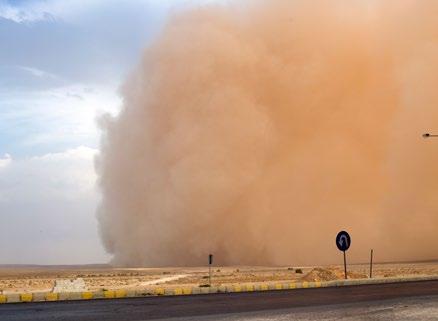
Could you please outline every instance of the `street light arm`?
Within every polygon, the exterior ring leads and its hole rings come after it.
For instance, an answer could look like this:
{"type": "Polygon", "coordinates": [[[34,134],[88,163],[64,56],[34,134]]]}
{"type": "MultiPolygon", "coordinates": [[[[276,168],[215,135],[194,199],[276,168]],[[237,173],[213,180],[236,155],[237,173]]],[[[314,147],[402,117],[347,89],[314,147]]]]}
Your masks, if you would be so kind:
{"type": "Polygon", "coordinates": [[[438,135],[434,134],[426,133],[422,135],[424,139],[425,138],[438,137],[438,135]]]}

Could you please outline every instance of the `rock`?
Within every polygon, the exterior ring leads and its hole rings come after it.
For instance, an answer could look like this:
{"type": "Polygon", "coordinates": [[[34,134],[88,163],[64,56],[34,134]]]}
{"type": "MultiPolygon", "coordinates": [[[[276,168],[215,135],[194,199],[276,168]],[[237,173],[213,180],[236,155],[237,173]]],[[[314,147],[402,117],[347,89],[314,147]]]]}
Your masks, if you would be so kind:
{"type": "Polygon", "coordinates": [[[73,292],[84,292],[89,290],[86,286],[85,281],[81,278],[76,278],[78,279],[70,280],[56,280],[55,282],[55,286],[53,290],[54,293],[73,292]]]}

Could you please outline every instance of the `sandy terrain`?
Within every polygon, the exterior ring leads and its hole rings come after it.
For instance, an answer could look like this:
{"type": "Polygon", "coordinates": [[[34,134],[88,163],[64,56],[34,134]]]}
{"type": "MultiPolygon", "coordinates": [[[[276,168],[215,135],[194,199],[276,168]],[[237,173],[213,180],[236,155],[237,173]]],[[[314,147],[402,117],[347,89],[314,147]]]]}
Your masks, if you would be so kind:
{"type": "MultiPolygon", "coordinates": [[[[51,291],[55,284],[56,280],[73,280],[81,277],[85,282],[87,289],[92,291],[102,289],[135,289],[161,287],[165,286],[170,288],[177,287],[200,286],[208,284],[208,267],[188,268],[112,268],[108,266],[77,266],[55,267],[21,266],[0,266],[0,293],[28,292],[51,291]]],[[[216,267],[212,268],[212,285],[215,286],[248,282],[297,281],[329,281],[343,278],[343,266],[311,267],[216,267]]],[[[438,262],[425,263],[374,264],[373,277],[385,277],[431,275],[438,275],[438,262]]],[[[365,264],[360,265],[349,265],[349,278],[367,278],[369,274],[369,266],[365,264]]]]}

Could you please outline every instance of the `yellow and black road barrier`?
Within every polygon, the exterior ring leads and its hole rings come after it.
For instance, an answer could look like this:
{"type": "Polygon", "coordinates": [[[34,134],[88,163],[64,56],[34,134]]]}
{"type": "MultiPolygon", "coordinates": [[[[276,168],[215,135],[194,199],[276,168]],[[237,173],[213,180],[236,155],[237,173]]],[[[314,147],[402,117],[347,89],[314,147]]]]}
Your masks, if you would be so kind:
{"type": "Polygon", "coordinates": [[[154,296],[178,296],[203,294],[232,293],[263,291],[274,291],[283,290],[306,289],[329,287],[352,286],[404,282],[429,281],[438,281],[438,276],[418,276],[414,277],[392,278],[356,279],[319,282],[298,281],[270,283],[252,283],[223,285],[215,287],[194,287],[172,288],[161,287],[150,289],[133,290],[125,289],[121,289],[79,292],[59,293],[45,292],[0,294],[0,304],[11,303],[50,302],[58,301],[77,300],[110,299],[117,299],[141,297],[154,296]]]}

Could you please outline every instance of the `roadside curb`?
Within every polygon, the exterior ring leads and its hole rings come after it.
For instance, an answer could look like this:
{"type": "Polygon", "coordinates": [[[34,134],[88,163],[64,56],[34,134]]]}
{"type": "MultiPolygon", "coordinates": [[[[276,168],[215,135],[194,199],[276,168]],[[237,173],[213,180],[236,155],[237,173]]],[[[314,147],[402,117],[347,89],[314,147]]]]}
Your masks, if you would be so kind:
{"type": "Polygon", "coordinates": [[[227,285],[223,285],[218,287],[193,287],[168,289],[163,287],[154,289],[128,290],[123,289],[80,292],[60,293],[44,292],[4,294],[0,295],[0,304],[13,303],[46,302],[82,300],[105,299],[117,299],[141,297],[162,296],[177,296],[222,293],[230,293],[270,291],[318,288],[369,285],[374,285],[390,283],[396,283],[426,281],[438,281],[438,276],[416,276],[412,277],[397,278],[395,277],[368,279],[336,280],[335,281],[313,282],[302,281],[298,282],[266,283],[257,284],[251,283],[227,285]]]}

